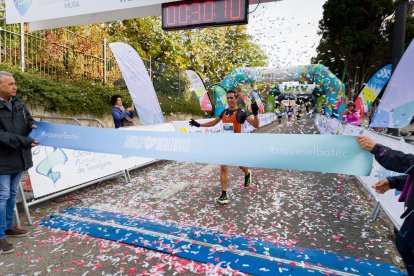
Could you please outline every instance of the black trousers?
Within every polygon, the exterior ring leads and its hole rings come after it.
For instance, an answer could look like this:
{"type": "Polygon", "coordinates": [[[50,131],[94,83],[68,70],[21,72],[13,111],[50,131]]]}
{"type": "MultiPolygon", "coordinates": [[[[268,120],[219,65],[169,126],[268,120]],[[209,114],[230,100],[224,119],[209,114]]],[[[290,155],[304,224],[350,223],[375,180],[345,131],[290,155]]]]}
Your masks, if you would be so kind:
{"type": "Polygon", "coordinates": [[[408,276],[414,276],[414,211],[412,211],[410,215],[406,217],[402,226],[396,238],[395,243],[398,250],[403,260],[408,272],[408,276]]]}

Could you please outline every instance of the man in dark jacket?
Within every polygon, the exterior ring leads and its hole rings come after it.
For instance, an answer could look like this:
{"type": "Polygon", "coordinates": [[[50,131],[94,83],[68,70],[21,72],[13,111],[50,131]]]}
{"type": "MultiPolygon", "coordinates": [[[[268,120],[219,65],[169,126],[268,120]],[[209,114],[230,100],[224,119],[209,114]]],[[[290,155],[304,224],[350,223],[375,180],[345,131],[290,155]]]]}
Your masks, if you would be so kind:
{"type": "Polygon", "coordinates": [[[0,71],[0,254],[7,254],[14,251],[13,245],[6,240],[6,236],[13,237],[21,237],[29,235],[27,231],[13,226],[13,218],[18,186],[23,171],[28,169],[33,165],[32,161],[31,148],[39,143],[28,137],[32,128],[35,128],[34,121],[26,107],[16,96],[17,87],[12,74],[4,71],[0,71]]]}
{"type": "Polygon", "coordinates": [[[414,275],[414,187],[413,183],[414,171],[414,154],[406,154],[402,152],[394,150],[374,142],[369,137],[363,136],[358,136],[358,142],[362,148],[369,151],[374,154],[376,159],[380,165],[384,167],[385,169],[405,174],[405,175],[390,177],[379,181],[374,185],[376,192],[382,194],[391,189],[396,189],[402,192],[398,200],[405,203],[406,210],[400,217],[405,220],[395,240],[396,246],[402,258],[410,276],[414,275]]]}

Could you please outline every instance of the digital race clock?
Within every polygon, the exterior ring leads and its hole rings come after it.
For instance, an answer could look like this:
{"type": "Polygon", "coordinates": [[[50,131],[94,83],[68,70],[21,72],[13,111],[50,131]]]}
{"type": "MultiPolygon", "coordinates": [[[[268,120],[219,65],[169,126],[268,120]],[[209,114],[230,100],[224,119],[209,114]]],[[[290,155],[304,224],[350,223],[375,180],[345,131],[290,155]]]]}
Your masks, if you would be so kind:
{"type": "Polygon", "coordinates": [[[187,0],[185,1],[181,1],[162,4],[162,26],[164,30],[189,29],[187,28],[203,27],[218,26],[244,24],[248,24],[248,0],[198,0],[187,0]]]}

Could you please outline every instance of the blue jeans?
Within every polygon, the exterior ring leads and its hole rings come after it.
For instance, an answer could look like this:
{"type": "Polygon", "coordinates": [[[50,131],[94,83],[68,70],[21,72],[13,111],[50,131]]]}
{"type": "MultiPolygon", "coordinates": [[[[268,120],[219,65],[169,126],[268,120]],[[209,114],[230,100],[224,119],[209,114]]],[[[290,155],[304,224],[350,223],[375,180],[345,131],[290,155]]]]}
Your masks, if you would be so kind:
{"type": "Polygon", "coordinates": [[[14,209],[16,201],[16,196],[18,191],[19,183],[21,178],[22,172],[18,172],[4,175],[0,175],[0,239],[5,239],[5,230],[13,227],[13,223],[14,209]]]}

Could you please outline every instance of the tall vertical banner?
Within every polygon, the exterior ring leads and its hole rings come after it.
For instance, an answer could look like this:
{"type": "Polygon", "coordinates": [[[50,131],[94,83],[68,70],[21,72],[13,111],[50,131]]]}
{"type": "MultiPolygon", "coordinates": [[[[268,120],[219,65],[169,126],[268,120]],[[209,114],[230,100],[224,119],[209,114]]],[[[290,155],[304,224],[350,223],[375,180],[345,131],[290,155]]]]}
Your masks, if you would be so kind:
{"type": "Polygon", "coordinates": [[[266,106],[266,112],[271,113],[269,112],[274,112],[275,110],[275,96],[270,94],[267,95],[266,106]]]}
{"type": "Polygon", "coordinates": [[[191,83],[192,90],[193,90],[199,102],[202,111],[212,111],[212,107],[211,102],[204,84],[197,72],[196,72],[192,70],[185,70],[187,76],[191,83]]]}
{"type": "Polygon", "coordinates": [[[371,107],[373,102],[374,102],[378,95],[384,87],[391,77],[391,73],[392,65],[390,64],[383,67],[376,72],[368,81],[358,96],[355,102],[356,108],[360,111],[361,119],[365,116],[371,107]]]}
{"type": "Polygon", "coordinates": [[[408,126],[414,115],[414,80],[413,76],[414,68],[414,39],[405,52],[394,71],[392,76],[370,125],[370,127],[402,128],[408,126]]]}
{"type": "Polygon", "coordinates": [[[117,42],[115,43],[111,43],[110,46],[119,66],[125,81],[134,104],[137,110],[140,120],[143,125],[147,125],[160,124],[164,123],[162,112],[157,98],[156,93],[146,68],[137,52],[130,46],[124,43],[117,42]]]}
{"type": "MultiPolygon", "coordinates": [[[[257,104],[259,108],[259,112],[261,113],[265,113],[265,110],[264,105],[257,91],[252,91],[252,96],[257,104]]],[[[248,108],[251,113],[251,103],[250,105],[245,108],[248,108]]]]}

